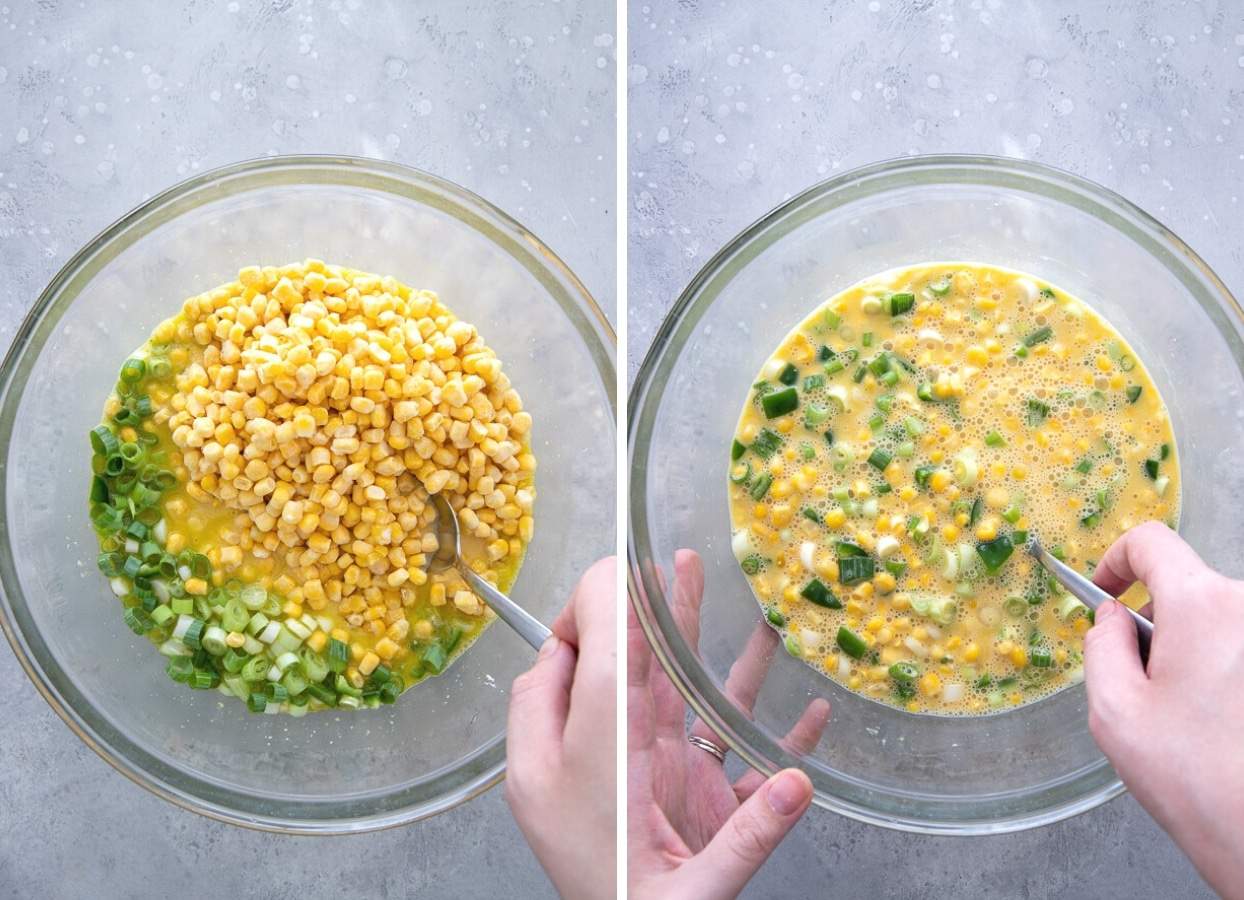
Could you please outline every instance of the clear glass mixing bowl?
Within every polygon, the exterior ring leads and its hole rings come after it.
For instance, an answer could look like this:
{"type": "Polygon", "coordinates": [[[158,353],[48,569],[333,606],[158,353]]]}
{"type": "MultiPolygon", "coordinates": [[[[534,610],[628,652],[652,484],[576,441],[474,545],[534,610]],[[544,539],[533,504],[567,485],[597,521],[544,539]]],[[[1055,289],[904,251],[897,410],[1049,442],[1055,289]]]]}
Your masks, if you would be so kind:
{"type": "Polygon", "coordinates": [[[282,831],[332,833],[387,827],[433,814],[479,793],[502,778],[508,689],[513,678],[533,661],[531,650],[502,624],[494,624],[447,673],[417,686],[391,707],[355,713],[322,712],[301,718],[256,716],[214,692],[192,692],[168,679],[155,649],[125,628],[118,603],[94,565],[98,547],[85,512],[90,456],[86,433],[97,422],[122,360],[186,297],[231,279],[244,264],[277,264],[313,256],[434,289],[457,315],[477,325],[501,359],[534,418],[533,441],[539,464],[536,533],[512,596],[539,618],[549,623],[588,563],[615,547],[615,352],[613,331],[581,283],[537,237],[485,201],[448,182],[398,165],[352,158],[288,157],[240,163],[186,181],[150,200],[96,237],[57,274],[23,324],[0,371],[0,437],[4,458],[0,623],[32,681],[75,733],[123,774],[171,801],[229,822],[282,831]]]}
{"type": "Polygon", "coordinates": [[[1237,303],[1203,261],[1158,222],[1117,195],[1080,178],[1033,163],[993,158],[939,155],[872,164],[815,186],[762,218],[723,248],[690,283],[663,324],[633,386],[629,410],[629,569],[631,598],[659,659],[688,702],[745,762],[766,773],[797,765],[810,774],[817,804],[850,817],[888,827],[930,833],[997,833],[1050,823],[1100,805],[1124,789],[1088,733],[1083,685],[1012,711],[974,719],[913,715],[859,697],[783,653],[775,654],[750,718],[723,694],[725,677],[761,618],[758,607],[731,551],[726,496],[727,453],[740,404],[757,369],[783,336],[818,303],[865,276],[900,265],[932,260],[987,261],[1034,273],[1089,302],[1112,322],[1144,359],[1171,411],[1183,475],[1182,533],[1212,565],[1237,571],[1244,528],[1236,504],[1223,502],[1224,489],[1241,486],[1237,454],[1244,445],[1244,417],[1239,413],[1244,377],[1244,318],[1237,303]],[[687,644],[674,621],[661,573],[671,573],[676,548],[698,550],[707,570],[699,652],[687,644]],[[797,754],[784,749],[779,740],[815,697],[829,698],[833,711],[827,732],[811,753],[797,754]]]}

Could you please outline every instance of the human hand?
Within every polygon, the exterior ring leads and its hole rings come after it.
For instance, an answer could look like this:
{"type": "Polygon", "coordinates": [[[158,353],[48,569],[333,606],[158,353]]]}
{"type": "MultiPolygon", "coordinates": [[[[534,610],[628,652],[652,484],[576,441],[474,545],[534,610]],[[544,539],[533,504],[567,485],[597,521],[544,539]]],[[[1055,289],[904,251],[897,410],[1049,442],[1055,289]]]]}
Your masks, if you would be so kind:
{"type": "Polygon", "coordinates": [[[569,602],[552,626],[553,635],[542,647],[532,668],[518,677],[513,684],[508,718],[506,798],[521,830],[559,893],[565,898],[613,898],[616,893],[616,625],[617,619],[616,558],[610,557],[596,562],[582,577],[569,602]]]}
{"type": "Polygon", "coordinates": [[[1085,668],[1091,733],[1130,791],[1184,851],[1212,887],[1225,897],[1244,897],[1244,756],[1241,752],[1244,719],[1244,585],[1209,569],[1185,542],[1164,525],[1151,521],[1126,533],[1108,549],[1094,572],[1094,582],[1115,596],[1138,580],[1149,590],[1155,630],[1146,672],[1137,653],[1135,624],[1115,603],[1104,603],[1085,639],[1085,668]]]}
{"type": "MultiPolygon", "coordinates": [[[[632,898],[729,898],[737,895],[810,805],[813,788],[807,776],[797,769],[786,769],[767,779],[752,770],[731,785],[718,758],[688,742],[683,700],[654,657],[632,608],[628,607],[627,659],[628,757],[628,882],[632,898]]],[[[726,693],[746,714],[750,712],[778,642],[773,632],[761,622],[727,679],[726,693]]],[[[700,603],[705,583],[699,555],[682,549],[676,555],[672,610],[690,646],[698,646],[700,603]]],[[[816,745],[828,721],[829,704],[819,699],[811,703],[786,738],[786,747],[796,753],[807,753],[816,745]]],[[[690,733],[721,747],[721,739],[697,719],[690,733]]]]}

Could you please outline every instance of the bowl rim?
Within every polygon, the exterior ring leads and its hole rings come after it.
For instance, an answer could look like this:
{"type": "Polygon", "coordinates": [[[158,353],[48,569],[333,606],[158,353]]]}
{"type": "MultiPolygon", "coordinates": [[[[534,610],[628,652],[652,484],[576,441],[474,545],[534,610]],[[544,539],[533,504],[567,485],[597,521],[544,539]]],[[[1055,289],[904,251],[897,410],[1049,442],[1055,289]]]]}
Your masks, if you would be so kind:
{"type": "MultiPolygon", "coordinates": [[[[724,284],[770,244],[748,252],[769,230],[784,226],[784,234],[817,215],[890,190],[944,184],[976,185],[1034,193],[1075,206],[1129,237],[1158,259],[1224,328],[1220,329],[1239,357],[1244,359],[1244,310],[1219,277],[1180,237],[1144,210],[1112,190],[1074,173],[1029,160],[983,154],[931,154],[898,157],[865,164],[809,186],[759,217],[723,245],[692,278],[666,314],[644,355],[629,392],[627,411],[627,585],[629,602],[657,660],[694,714],[710,727],[743,762],[768,777],[781,768],[774,760],[797,766],[800,762],[754,726],[724,695],[693,653],[686,652],[680,635],[671,640],[666,635],[673,625],[659,580],[640,551],[649,547],[646,513],[646,447],[638,446],[637,435],[650,433],[656,410],[650,403],[655,383],[677,336],[687,337],[716,298],[715,286],[724,284]],[[654,605],[649,596],[663,599],[654,605]]],[[[855,820],[895,830],[932,835],[1009,833],[1050,824],[1088,811],[1121,795],[1126,789],[1102,755],[1097,762],[1065,774],[1046,785],[1047,792],[1056,792],[1093,769],[1107,773],[1108,783],[1079,796],[1060,794],[1054,803],[1038,811],[962,818],[947,822],[875,810],[854,801],[814,790],[814,804],[855,820]]],[[[847,773],[834,773],[844,783],[854,780],[847,773]]],[[[1002,801],[1007,793],[990,797],[1002,801]]]]}
{"type": "MultiPolygon", "coordinates": [[[[161,190],[104,227],[66,261],[46,285],[18,326],[0,365],[0,426],[10,425],[23,394],[13,388],[26,353],[59,318],[47,320],[58,300],[63,311],[102,267],[159,226],[175,220],[184,212],[248,191],[307,184],[337,185],[385,192],[451,214],[517,260],[553,296],[583,341],[600,378],[614,423],[617,415],[616,335],[612,325],[584,284],[557,254],[523,224],[484,198],[448,179],[401,163],[340,154],[288,154],[245,159],[209,169],[161,190]],[[316,180],[305,177],[314,171],[324,175],[316,180]]],[[[297,835],[335,835],[368,832],[400,826],[449,810],[481,794],[502,781],[505,773],[505,733],[457,761],[482,762],[446,793],[371,814],[289,816],[240,811],[179,786],[122,753],[101,734],[101,724],[120,735],[109,722],[90,723],[54,682],[73,683],[54,662],[47,670],[31,646],[8,595],[11,589],[23,595],[16,578],[0,572],[0,626],[19,664],[42,697],[74,734],[112,768],[139,786],[181,808],[226,823],[260,831],[297,835]]],[[[12,558],[7,516],[0,515],[0,557],[12,558]]],[[[0,510],[7,505],[7,479],[0,479],[0,510]]],[[[331,810],[330,803],[306,803],[307,810],[331,810]]],[[[204,779],[176,769],[190,785],[204,779]]]]}

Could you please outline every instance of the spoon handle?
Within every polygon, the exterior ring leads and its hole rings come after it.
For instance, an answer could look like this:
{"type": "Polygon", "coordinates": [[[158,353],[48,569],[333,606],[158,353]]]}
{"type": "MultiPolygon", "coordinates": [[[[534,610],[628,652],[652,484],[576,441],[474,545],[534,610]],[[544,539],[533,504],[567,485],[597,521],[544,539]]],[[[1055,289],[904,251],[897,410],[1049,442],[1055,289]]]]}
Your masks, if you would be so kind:
{"type": "MultiPolygon", "coordinates": [[[[1095,612],[1104,601],[1117,599],[1099,587],[1088,578],[1056,558],[1043,548],[1035,538],[1028,543],[1029,552],[1041,562],[1054,576],[1057,581],[1074,596],[1095,612]]],[[[1125,605],[1120,603],[1136,625],[1138,649],[1142,664],[1147,665],[1154,627],[1151,621],[1125,605]]]]}
{"type": "Polygon", "coordinates": [[[470,586],[494,611],[504,621],[534,648],[538,650],[551,634],[550,629],[460,561],[456,567],[470,586]]]}

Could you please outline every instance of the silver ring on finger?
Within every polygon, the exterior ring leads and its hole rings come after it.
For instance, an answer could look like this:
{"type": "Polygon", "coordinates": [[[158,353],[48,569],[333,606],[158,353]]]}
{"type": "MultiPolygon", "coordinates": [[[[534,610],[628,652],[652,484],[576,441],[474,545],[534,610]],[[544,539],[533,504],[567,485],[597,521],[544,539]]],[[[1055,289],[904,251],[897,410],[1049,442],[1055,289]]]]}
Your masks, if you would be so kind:
{"type": "Polygon", "coordinates": [[[724,764],[727,750],[724,748],[720,747],[711,741],[697,735],[690,735],[686,738],[690,744],[708,753],[724,764]]]}

